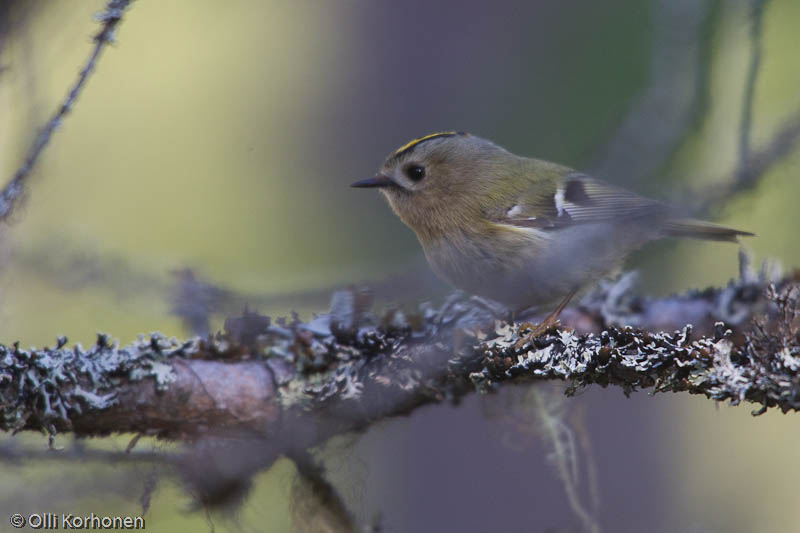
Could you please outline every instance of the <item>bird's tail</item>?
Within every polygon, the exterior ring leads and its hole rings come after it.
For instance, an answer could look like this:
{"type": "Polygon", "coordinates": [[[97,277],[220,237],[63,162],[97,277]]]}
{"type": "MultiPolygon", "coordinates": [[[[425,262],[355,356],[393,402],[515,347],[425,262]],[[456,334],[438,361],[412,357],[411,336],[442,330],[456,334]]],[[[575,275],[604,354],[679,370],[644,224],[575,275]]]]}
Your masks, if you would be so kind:
{"type": "Polygon", "coordinates": [[[734,229],[699,220],[686,218],[688,219],[676,219],[668,220],[664,227],[667,236],[674,237],[685,237],[706,240],[710,240],[732,242],[738,242],[738,236],[754,236],[753,233],[734,229]]]}

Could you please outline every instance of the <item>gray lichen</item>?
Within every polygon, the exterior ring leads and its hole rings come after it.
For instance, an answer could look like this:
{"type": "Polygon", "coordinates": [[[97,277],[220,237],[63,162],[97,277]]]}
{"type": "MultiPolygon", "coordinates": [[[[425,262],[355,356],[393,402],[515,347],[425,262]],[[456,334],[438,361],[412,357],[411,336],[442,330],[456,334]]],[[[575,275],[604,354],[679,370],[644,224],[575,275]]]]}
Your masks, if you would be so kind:
{"type": "Polygon", "coordinates": [[[22,350],[17,343],[12,346],[0,345],[0,412],[3,430],[17,431],[25,427],[36,427],[52,433],[56,423],[69,426],[71,416],[80,415],[86,410],[102,410],[117,404],[115,389],[121,384],[153,378],[159,388],[166,388],[174,378],[174,372],[169,362],[172,358],[191,356],[197,349],[197,340],[182,342],[154,332],[121,349],[116,342],[110,343],[107,335],[99,334],[94,345],[85,349],[79,344],[70,349],[66,347],[67,339],[61,336],[53,348],[22,350]]]}
{"type": "MultiPolygon", "coordinates": [[[[796,285],[785,281],[780,290],[769,284],[765,297],[765,278],[741,280],[716,291],[696,292],[684,299],[703,299],[709,309],[719,309],[730,317],[729,309],[747,307],[775,315],[776,331],[736,333],[722,320],[712,324],[712,335],[694,336],[691,324],[670,332],[652,332],[626,327],[609,326],[599,333],[578,334],[569,329],[553,330],[534,340],[533,344],[520,347],[520,324],[497,320],[494,311],[456,293],[440,309],[420,308],[410,319],[421,327],[390,331],[381,326],[363,325],[348,336],[317,331],[318,338],[310,345],[323,363],[308,369],[307,380],[294,380],[281,389],[284,406],[314,409],[328,401],[364,400],[360,393],[372,400],[393,392],[395,396],[410,392],[421,397],[455,398],[472,390],[465,383],[485,392],[506,381],[532,379],[562,380],[570,383],[569,393],[591,384],[620,386],[626,394],[651,387],[654,392],[683,391],[737,404],[746,400],[766,407],[778,407],[785,412],[800,409],[800,341],[798,337],[796,285]]],[[[741,325],[745,319],[737,312],[735,325],[741,325]]]]}
{"type": "MultiPolygon", "coordinates": [[[[265,414],[260,431],[292,433],[285,420],[309,420],[317,435],[351,430],[389,416],[408,413],[420,404],[458,399],[466,394],[491,391],[505,382],[555,379],[569,382],[569,394],[591,384],[619,386],[627,394],[640,389],[694,393],[736,404],[745,401],[786,411],[800,409],[800,328],[798,290],[792,277],[770,286],[763,277],[743,278],[725,287],[657,300],[631,298],[628,278],[585,300],[564,316],[565,323],[599,324],[597,331],[578,332],[566,327],[550,330],[527,345],[519,346],[521,324],[505,320],[507,313],[480,299],[455,292],[438,307],[425,302],[412,309],[391,309],[380,314],[373,313],[363,293],[335,294],[331,312],[304,323],[296,317],[275,321],[251,311],[225,321],[225,332],[183,342],[154,333],[122,348],[101,334],[93,346],[68,348],[62,337],[54,348],[23,350],[17,345],[0,347],[0,430],[37,429],[51,433],[69,429],[80,418],[81,433],[92,433],[93,415],[112,411],[123,417],[139,417],[125,429],[167,435],[187,433],[185,418],[177,429],[169,427],[181,413],[140,415],[141,407],[179,409],[189,396],[210,398],[210,391],[190,365],[200,359],[246,364],[263,363],[270,385],[265,414]],[[681,309],[688,309],[695,326],[684,323],[670,332],[618,327],[604,323],[607,318],[639,317],[641,325],[674,323],[682,318],[681,309]],[[178,368],[183,369],[182,391],[161,405],[120,405],[120,401],[158,402],[158,395],[172,392],[178,368]],[[139,383],[151,383],[152,393],[124,397],[120,391],[139,383]],[[755,327],[747,330],[738,310],[745,308],[760,315],[755,327]],[[737,317],[737,325],[719,321],[717,313],[737,317]],[[147,416],[156,416],[158,423],[149,428],[147,416]],[[320,430],[328,420],[336,421],[328,429],[320,430]]],[[[211,404],[215,418],[206,423],[225,424],[225,406],[211,404]]],[[[119,420],[106,418],[98,433],[114,431],[119,420]]],[[[240,391],[239,384],[225,382],[214,386],[240,391]]]]}

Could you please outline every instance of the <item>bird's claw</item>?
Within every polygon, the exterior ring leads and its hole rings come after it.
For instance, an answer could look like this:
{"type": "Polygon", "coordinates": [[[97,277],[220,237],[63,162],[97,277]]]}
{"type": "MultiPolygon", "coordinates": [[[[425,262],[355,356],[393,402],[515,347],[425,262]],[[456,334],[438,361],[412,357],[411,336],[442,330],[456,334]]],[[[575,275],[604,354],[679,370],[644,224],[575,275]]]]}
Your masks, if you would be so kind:
{"type": "Polygon", "coordinates": [[[519,334],[520,338],[515,345],[518,349],[523,347],[528,344],[532,343],[534,339],[547,333],[551,330],[558,326],[560,322],[556,316],[549,316],[539,324],[535,324],[528,322],[521,324],[519,328],[519,334]]]}

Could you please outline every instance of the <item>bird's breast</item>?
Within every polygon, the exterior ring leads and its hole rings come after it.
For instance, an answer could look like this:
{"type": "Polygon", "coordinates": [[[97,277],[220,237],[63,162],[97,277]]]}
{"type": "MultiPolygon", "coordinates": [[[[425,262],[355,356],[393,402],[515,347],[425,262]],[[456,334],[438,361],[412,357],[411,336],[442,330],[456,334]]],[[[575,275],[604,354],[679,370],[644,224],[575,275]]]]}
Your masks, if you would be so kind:
{"type": "Polygon", "coordinates": [[[438,276],[456,287],[466,291],[506,303],[515,303],[521,284],[529,285],[528,280],[522,281],[519,276],[535,263],[537,247],[535,239],[523,232],[495,228],[485,229],[479,234],[464,231],[452,232],[446,236],[434,236],[426,239],[420,238],[427,260],[438,276]]]}
{"type": "Polygon", "coordinates": [[[442,278],[460,289],[501,302],[513,308],[522,308],[537,305],[553,305],[570,292],[590,285],[617,267],[631,247],[629,243],[622,242],[604,227],[593,225],[586,225],[565,230],[546,231],[533,229],[506,229],[502,224],[474,235],[459,233],[421,241],[427,258],[434,271],[442,278]]]}

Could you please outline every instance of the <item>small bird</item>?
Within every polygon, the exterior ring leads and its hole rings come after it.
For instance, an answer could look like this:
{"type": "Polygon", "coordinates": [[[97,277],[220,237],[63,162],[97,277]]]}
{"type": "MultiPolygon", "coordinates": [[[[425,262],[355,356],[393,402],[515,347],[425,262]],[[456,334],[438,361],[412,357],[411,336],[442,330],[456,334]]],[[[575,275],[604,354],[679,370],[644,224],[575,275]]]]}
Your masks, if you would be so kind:
{"type": "Polygon", "coordinates": [[[638,195],[562,165],[515,155],[486,139],[462,132],[438,132],[413,140],[391,153],[375,176],[351,184],[357,188],[379,188],[398,217],[415,232],[430,265],[438,276],[464,291],[498,301],[517,311],[534,306],[559,305],[533,332],[539,334],[554,324],[558,315],[573,296],[617,269],[629,253],[650,241],[666,237],[689,237],[708,240],[737,242],[737,237],[753,234],[682,216],[671,206],[638,195]]]}

